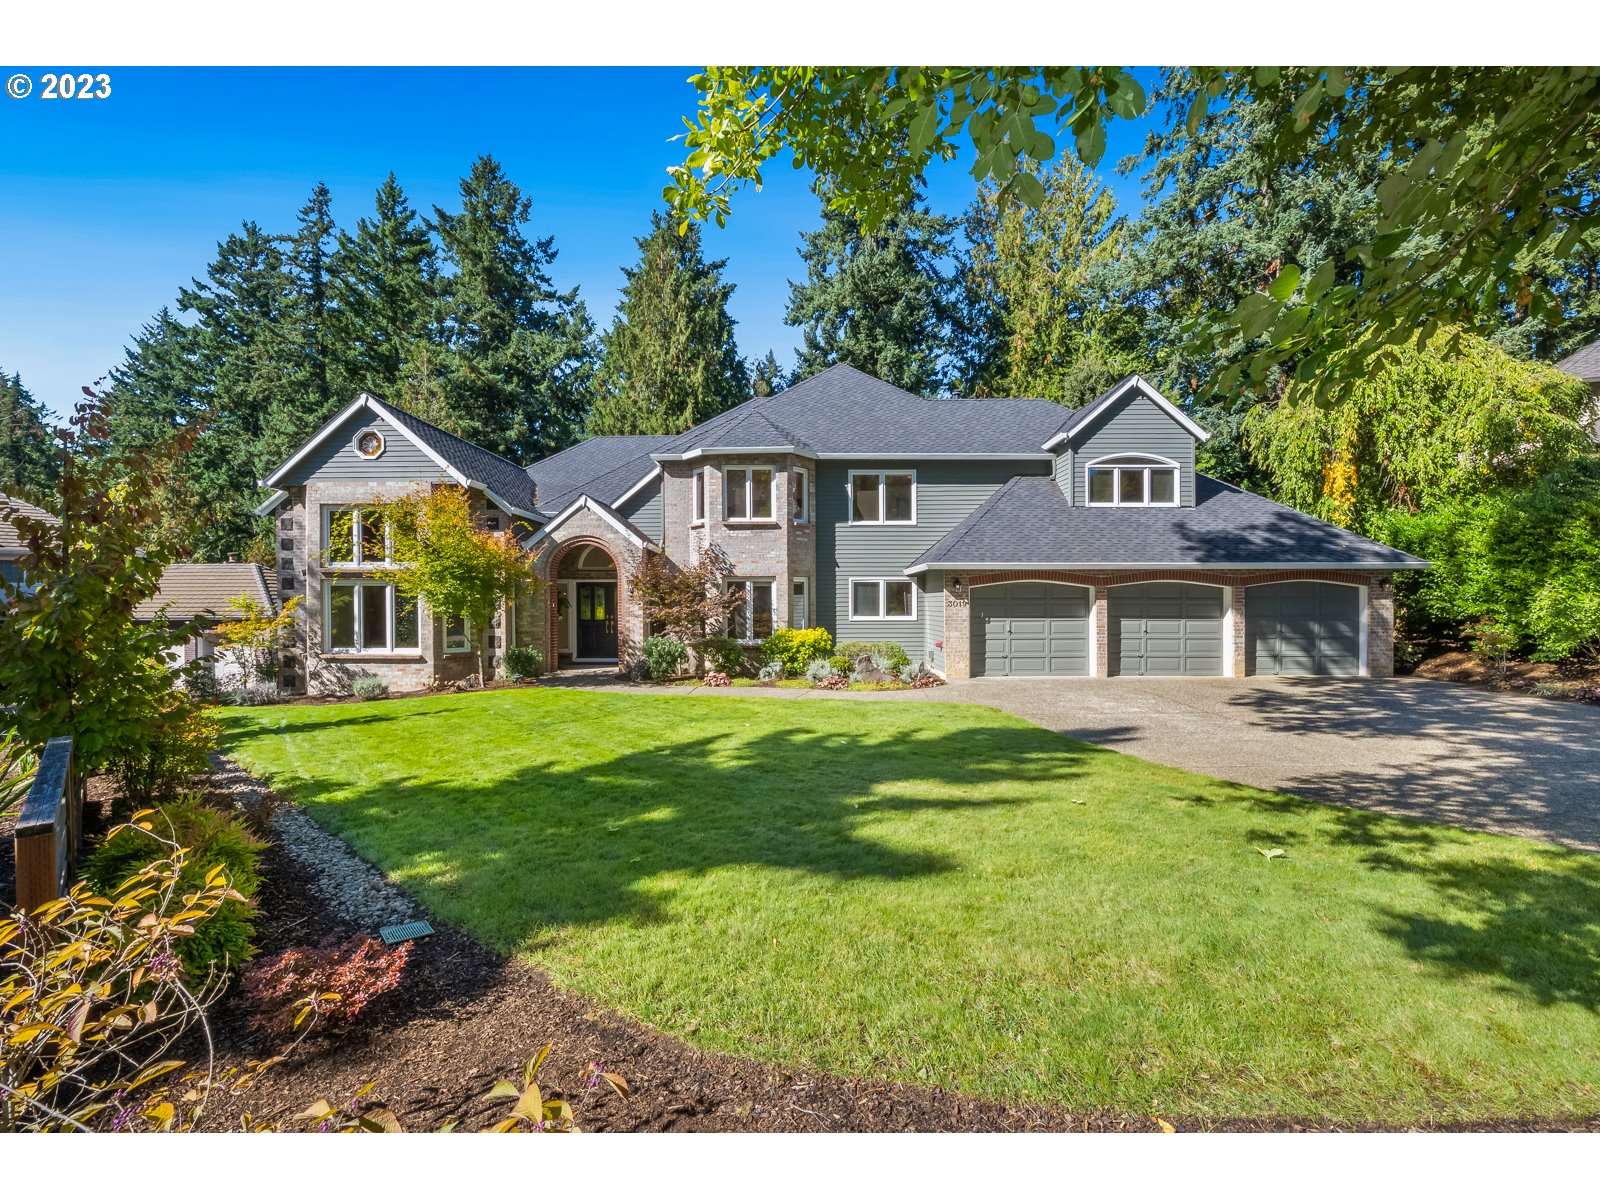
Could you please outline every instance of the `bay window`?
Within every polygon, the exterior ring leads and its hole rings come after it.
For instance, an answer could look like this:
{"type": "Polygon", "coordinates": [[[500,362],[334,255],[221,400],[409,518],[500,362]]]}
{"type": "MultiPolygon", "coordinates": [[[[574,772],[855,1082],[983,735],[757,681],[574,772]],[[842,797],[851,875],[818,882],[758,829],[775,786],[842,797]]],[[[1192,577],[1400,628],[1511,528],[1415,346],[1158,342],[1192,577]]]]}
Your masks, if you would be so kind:
{"type": "Polygon", "coordinates": [[[418,606],[416,598],[400,596],[392,585],[367,580],[329,581],[325,586],[325,650],[331,653],[375,653],[414,652],[420,649],[418,606]]]}
{"type": "Polygon", "coordinates": [[[915,589],[911,580],[903,578],[881,578],[877,579],[850,579],[850,620],[915,620],[915,589]]]}
{"type": "Polygon", "coordinates": [[[729,522],[754,521],[770,521],[774,519],[774,494],[775,472],[769,467],[724,468],[723,477],[725,509],[725,520],[729,522]]]}
{"type": "Polygon", "coordinates": [[[809,471],[804,468],[795,468],[791,475],[792,496],[791,501],[791,519],[794,524],[808,524],[810,520],[809,507],[809,471]]]}
{"type": "Polygon", "coordinates": [[[693,491],[693,524],[702,524],[706,518],[706,473],[704,467],[696,470],[692,473],[693,491]]]}
{"type": "Polygon", "coordinates": [[[774,627],[774,580],[763,580],[736,579],[727,581],[726,592],[729,597],[737,597],[739,602],[729,611],[726,624],[727,636],[742,641],[758,641],[770,636],[774,627]]]}
{"type": "Polygon", "coordinates": [[[851,498],[851,524],[914,524],[916,520],[915,490],[916,482],[915,472],[850,472],[849,487],[851,498]]]}

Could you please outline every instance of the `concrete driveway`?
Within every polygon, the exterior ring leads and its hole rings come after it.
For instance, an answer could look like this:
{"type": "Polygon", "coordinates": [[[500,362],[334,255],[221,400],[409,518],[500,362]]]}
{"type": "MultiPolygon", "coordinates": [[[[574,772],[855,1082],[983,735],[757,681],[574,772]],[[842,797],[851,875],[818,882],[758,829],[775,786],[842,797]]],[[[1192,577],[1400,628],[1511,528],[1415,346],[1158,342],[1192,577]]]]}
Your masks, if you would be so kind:
{"type": "Polygon", "coordinates": [[[1073,737],[1175,767],[1305,797],[1476,829],[1524,835],[1576,848],[1600,852],[1600,707],[1483,691],[1425,679],[1166,679],[1005,680],[976,679],[921,693],[925,697],[992,705],[1073,737]]]}

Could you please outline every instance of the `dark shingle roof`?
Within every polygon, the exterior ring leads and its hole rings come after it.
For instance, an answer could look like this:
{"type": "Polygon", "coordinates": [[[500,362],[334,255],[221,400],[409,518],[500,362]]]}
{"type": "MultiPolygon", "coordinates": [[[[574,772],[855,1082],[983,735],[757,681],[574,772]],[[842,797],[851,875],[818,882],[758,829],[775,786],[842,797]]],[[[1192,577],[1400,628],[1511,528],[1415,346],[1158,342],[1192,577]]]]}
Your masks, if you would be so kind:
{"type": "Polygon", "coordinates": [[[660,453],[681,454],[694,450],[734,447],[794,446],[803,453],[860,455],[963,454],[1038,455],[1044,442],[1071,416],[1071,410],[1047,400],[929,400],[904,391],[842,363],[770,397],[750,400],[667,442],[660,453]]]}
{"type": "MultiPolygon", "coordinates": [[[[51,523],[59,523],[58,518],[36,506],[0,493],[0,509],[10,506],[26,516],[51,523]]],[[[25,548],[15,527],[0,515],[0,550],[19,550],[25,548]]]]}
{"type": "Polygon", "coordinates": [[[1557,368],[1588,382],[1600,382],[1600,340],[1576,351],[1555,364],[1557,368]]]}
{"type": "Polygon", "coordinates": [[[387,417],[404,428],[468,479],[483,485],[510,506],[526,511],[533,510],[533,488],[527,472],[513,462],[444,430],[380,399],[371,397],[387,417]]]}
{"type": "Polygon", "coordinates": [[[1209,566],[1355,564],[1400,568],[1427,566],[1422,560],[1215,479],[1196,474],[1196,506],[1133,508],[1072,506],[1051,476],[1015,476],[954,530],[909,566],[1008,564],[1036,566],[1209,566]]]}
{"type": "Polygon", "coordinates": [[[672,436],[603,436],[593,437],[534,464],[525,470],[534,490],[533,498],[539,512],[547,516],[555,516],[583,494],[612,505],[656,467],[651,454],[672,440],[672,436]]]}
{"type": "Polygon", "coordinates": [[[156,595],[136,606],[134,616],[140,620],[153,620],[164,610],[168,620],[188,620],[197,616],[213,616],[220,620],[238,619],[243,613],[229,602],[240,595],[248,595],[271,611],[277,609],[262,568],[252,563],[180,563],[167,566],[156,595]]]}

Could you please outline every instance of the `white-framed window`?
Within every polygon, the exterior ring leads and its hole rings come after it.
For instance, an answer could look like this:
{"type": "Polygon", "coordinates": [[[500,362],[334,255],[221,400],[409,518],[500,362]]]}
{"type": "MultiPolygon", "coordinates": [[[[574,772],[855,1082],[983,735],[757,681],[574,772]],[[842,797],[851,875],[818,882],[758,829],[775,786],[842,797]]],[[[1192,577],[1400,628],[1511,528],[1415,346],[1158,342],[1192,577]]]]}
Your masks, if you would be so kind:
{"type": "Polygon", "coordinates": [[[325,505],[322,510],[322,535],[328,565],[335,566],[389,565],[392,546],[390,531],[386,523],[369,518],[367,511],[357,507],[346,508],[325,505]],[[339,518],[346,514],[350,517],[348,524],[339,518]]]}
{"type": "Polygon", "coordinates": [[[791,583],[790,628],[805,629],[810,627],[809,577],[795,577],[791,583]]]}
{"type": "Polygon", "coordinates": [[[848,475],[850,498],[850,524],[916,524],[916,471],[852,472],[848,475]]]}
{"type": "Polygon", "coordinates": [[[791,474],[791,487],[793,492],[790,505],[792,523],[801,525],[810,523],[809,498],[809,471],[805,468],[794,468],[791,474]]]}
{"type": "Polygon", "coordinates": [[[730,611],[727,620],[727,636],[743,641],[761,641],[772,634],[774,626],[774,600],[775,582],[770,579],[730,579],[725,584],[727,595],[740,595],[741,603],[730,611]]]}
{"type": "Polygon", "coordinates": [[[1088,505],[1093,506],[1177,506],[1179,493],[1178,466],[1169,460],[1149,456],[1124,455],[1096,460],[1086,466],[1088,505]]]}
{"type": "Polygon", "coordinates": [[[694,470],[692,474],[693,496],[693,511],[692,524],[698,525],[703,524],[706,518],[707,505],[706,500],[706,473],[704,468],[699,468],[694,470]]]}
{"type": "Polygon", "coordinates": [[[330,580],[324,584],[324,649],[330,653],[379,653],[416,652],[420,647],[417,599],[399,595],[392,585],[369,580],[330,580]]]}
{"type": "Polygon", "coordinates": [[[871,620],[910,621],[916,618],[915,586],[910,579],[892,578],[853,578],[849,580],[849,614],[851,620],[871,620]]]}
{"type": "Polygon", "coordinates": [[[772,467],[752,466],[748,467],[725,468],[723,472],[724,520],[731,523],[767,521],[774,521],[775,473],[772,467]]]}
{"type": "Polygon", "coordinates": [[[462,616],[445,617],[443,636],[444,652],[448,654],[460,654],[473,652],[472,623],[462,616]]]}

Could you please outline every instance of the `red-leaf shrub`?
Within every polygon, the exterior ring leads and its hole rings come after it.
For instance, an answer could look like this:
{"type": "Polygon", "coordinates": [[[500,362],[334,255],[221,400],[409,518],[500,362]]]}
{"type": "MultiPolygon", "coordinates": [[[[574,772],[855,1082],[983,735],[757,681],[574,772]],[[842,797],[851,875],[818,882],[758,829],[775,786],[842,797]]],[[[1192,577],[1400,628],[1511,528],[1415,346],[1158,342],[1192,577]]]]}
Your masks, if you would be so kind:
{"type": "Polygon", "coordinates": [[[931,673],[918,674],[911,684],[912,689],[930,688],[944,685],[946,681],[931,673]]]}
{"type": "Polygon", "coordinates": [[[333,936],[316,946],[296,947],[248,965],[241,974],[241,989],[247,1006],[253,1010],[252,1025],[264,1029],[288,1033],[312,1019],[347,1026],[372,999],[397,987],[410,951],[409,942],[389,948],[379,939],[359,934],[344,942],[333,936]]]}
{"type": "Polygon", "coordinates": [[[718,671],[710,671],[703,677],[703,685],[710,688],[730,686],[730,678],[727,673],[718,671]]]}
{"type": "Polygon", "coordinates": [[[849,678],[841,673],[819,679],[814,687],[824,690],[843,690],[849,685],[849,678]]]}

